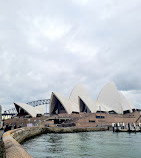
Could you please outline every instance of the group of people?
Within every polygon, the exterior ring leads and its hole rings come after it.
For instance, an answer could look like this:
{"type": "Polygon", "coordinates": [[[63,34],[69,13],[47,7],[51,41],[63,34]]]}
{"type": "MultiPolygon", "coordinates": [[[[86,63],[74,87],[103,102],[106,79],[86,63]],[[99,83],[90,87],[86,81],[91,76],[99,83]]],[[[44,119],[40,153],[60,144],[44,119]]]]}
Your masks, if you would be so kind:
{"type": "Polygon", "coordinates": [[[13,126],[10,122],[10,124],[6,124],[4,130],[4,132],[6,132],[12,129],[12,128],[16,129],[17,128],[15,123],[13,126]]]}

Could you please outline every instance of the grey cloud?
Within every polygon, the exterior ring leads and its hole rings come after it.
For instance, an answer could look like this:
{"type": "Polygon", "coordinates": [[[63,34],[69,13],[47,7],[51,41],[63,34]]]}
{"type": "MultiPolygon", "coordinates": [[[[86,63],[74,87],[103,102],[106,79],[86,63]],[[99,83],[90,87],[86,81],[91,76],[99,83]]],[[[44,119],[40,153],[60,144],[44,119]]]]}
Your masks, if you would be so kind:
{"type": "Polygon", "coordinates": [[[29,0],[20,1],[16,0],[12,1],[9,0],[1,2],[0,9],[0,90],[0,104],[2,104],[4,109],[15,101],[27,102],[28,101],[50,97],[52,91],[57,91],[63,93],[68,96],[74,85],[78,83],[84,83],[93,97],[96,98],[101,88],[109,81],[114,81],[119,89],[131,93],[126,97],[131,97],[138,107],[141,100],[139,98],[141,87],[140,80],[141,79],[140,70],[141,66],[140,61],[141,55],[140,53],[141,49],[140,42],[141,38],[140,33],[141,21],[140,12],[141,2],[138,0],[118,1],[114,0],[96,1],[97,0],[82,1],[78,0],[74,1],[68,0],[42,0],[44,1],[35,0],[27,1],[29,0]],[[133,94],[135,89],[139,94],[133,94]]]}

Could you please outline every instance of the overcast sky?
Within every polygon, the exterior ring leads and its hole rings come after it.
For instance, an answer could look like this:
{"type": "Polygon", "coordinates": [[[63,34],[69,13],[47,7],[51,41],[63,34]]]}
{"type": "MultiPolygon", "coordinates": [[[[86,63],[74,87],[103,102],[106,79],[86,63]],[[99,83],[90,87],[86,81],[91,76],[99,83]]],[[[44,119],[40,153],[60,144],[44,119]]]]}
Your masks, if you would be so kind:
{"type": "Polygon", "coordinates": [[[124,93],[128,99],[132,100],[136,107],[141,108],[141,0],[0,0],[0,103],[4,110],[11,108],[14,102],[27,102],[40,99],[50,98],[52,91],[59,92],[67,96],[75,85],[82,82],[87,88],[92,96],[96,99],[102,87],[110,81],[114,81],[118,89],[124,93]]]}

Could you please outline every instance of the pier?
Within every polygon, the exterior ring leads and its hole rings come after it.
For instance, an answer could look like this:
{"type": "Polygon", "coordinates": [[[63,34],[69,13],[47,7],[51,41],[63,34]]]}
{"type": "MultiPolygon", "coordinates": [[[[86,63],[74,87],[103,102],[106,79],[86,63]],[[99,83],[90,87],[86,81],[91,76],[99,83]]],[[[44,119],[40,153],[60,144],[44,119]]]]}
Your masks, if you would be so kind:
{"type": "Polygon", "coordinates": [[[121,123],[123,124],[117,123],[112,123],[113,131],[114,132],[130,132],[128,133],[132,132],[136,132],[134,133],[139,132],[141,132],[141,123],[137,124],[133,123],[134,124],[128,123],[129,124],[121,123]]]}

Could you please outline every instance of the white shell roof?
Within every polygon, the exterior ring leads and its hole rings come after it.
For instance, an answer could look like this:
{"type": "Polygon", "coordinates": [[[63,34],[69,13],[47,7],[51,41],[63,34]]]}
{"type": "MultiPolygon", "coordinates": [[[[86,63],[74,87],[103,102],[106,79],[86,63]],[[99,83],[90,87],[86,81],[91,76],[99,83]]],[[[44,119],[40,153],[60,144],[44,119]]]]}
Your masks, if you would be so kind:
{"type": "Polygon", "coordinates": [[[52,94],[50,104],[50,113],[51,113],[55,105],[54,103],[54,99],[53,101],[54,97],[56,97],[58,99],[68,114],[71,114],[73,111],[78,112],[79,112],[78,105],[72,102],[64,96],[61,94],[52,92],[52,94]]]}
{"type": "Polygon", "coordinates": [[[118,113],[123,113],[124,110],[131,110],[131,106],[129,102],[127,100],[123,95],[122,93],[118,91],[114,83],[112,82],[109,83],[104,86],[99,94],[97,101],[97,104],[101,104],[101,105],[105,106],[110,109],[113,110],[118,113]]]}
{"type": "Polygon", "coordinates": [[[37,114],[44,114],[43,106],[45,105],[42,105],[34,107],[28,104],[22,103],[13,103],[16,105],[20,107],[26,111],[27,113],[33,117],[36,117],[37,114]]]}
{"type": "Polygon", "coordinates": [[[70,93],[69,99],[77,104],[79,104],[79,98],[77,97],[84,96],[89,96],[89,94],[87,90],[84,86],[85,85],[79,84],[75,86],[71,92],[71,95],[70,93]]]}
{"type": "MultiPolygon", "coordinates": [[[[62,104],[66,110],[69,114],[73,111],[81,112],[80,111],[80,99],[82,100],[92,113],[94,113],[97,111],[107,111],[105,112],[112,111],[112,110],[118,113],[124,113],[122,112],[126,110],[130,110],[130,111],[134,108],[133,104],[132,104],[126,99],[122,93],[118,91],[114,83],[112,82],[110,82],[103,87],[96,101],[91,97],[84,85],[80,84],[76,85],[71,92],[71,93],[68,99],[62,95],[61,95],[57,93],[53,93],[58,99],[62,104]]],[[[53,103],[51,103],[51,108],[53,108],[53,103]]]]}
{"type": "Polygon", "coordinates": [[[36,113],[41,114],[43,115],[45,112],[45,105],[39,105],[34,107],[36,111],[36,113]]]}
{"type": "Polygon", "coordinates": [[[96,111],[105,111],[106,112],[111,111],[114,110],[109,107],[101,103],[100,104],[97,100],[96,105],[96,111]]]}
{"type": "Polygon", "coordinates": [[[119,93],[122,105],[122,111],[128,110],[132,111],[131,110],[135,108],[133,105],[133,104],[130,103],[124,96],[120,91],[119,93]]]}
{"type": "MultiPolygon", "coordinates": [[[[72,91],[69,98],[72,102],[74,102],[79,106],[80,103],[79,100],[80,99],[84,102],[91,112],[96,112],[96,102],[90,95],[87,90],[84,86],[85,85],[79,84],[75,86],[72,91]]],[[[80,109],[79,110],[80,112],[80,109]]]]}
{"type": "MultiPolygon", "coordinates": [[[[130,111],[134,108],[135,108],[124,96],[121,92],[118,91],[114,83],[112,82],[110,82],[103,87],[98,96],[97,101],[94,100],[88,92],[86,88],[81,84],[76,85],[73,89],[69,97],[69,99],[63,95],[61,94],[52,92],[50,103],[50,113],[52,112],[56,103],[56,99],[59,100],[62,105],[68,114],[70,114],[73,112],[80,112],[80,99],[82,100],[92,113],[94,113],[101,110],[102,111],[106,111],[106,112],[114,110],[116,113],[124,113],[122,112],[126,110],[130,110],[130,111]]],[[[44,114],[45,108],[45,106],[43,105],[38,106],[34,107],[30,105],[23,103],[13,103],[24,109],[27,113],[33,117],[36,117],[37,114],[44,114]]]]}

